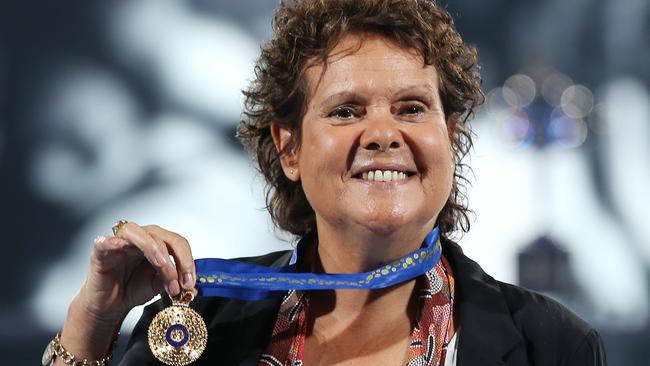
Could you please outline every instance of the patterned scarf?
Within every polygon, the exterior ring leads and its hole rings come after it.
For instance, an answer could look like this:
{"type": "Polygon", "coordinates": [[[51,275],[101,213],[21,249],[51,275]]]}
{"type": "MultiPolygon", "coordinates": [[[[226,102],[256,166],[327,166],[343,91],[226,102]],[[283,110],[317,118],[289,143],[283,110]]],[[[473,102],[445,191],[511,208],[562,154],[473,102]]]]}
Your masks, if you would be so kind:
{"type": "MultiPolygon", "coordinates": [[[[419,300],[416,324],[412,331],[406,366],[444,366],[444,362],[448,344],[455,332],[456,325],[453,318],[454,290],[454,278],[450,265],[443,256],[437,265],[423,276],[422,287],[418,290],[419,300]]],[[[259,366],[302,366],[306,335],[309,301],[303,292],[294,290],[289,292],[284,298],[280,308],[270,341],[260,359],[259,366]]]]}

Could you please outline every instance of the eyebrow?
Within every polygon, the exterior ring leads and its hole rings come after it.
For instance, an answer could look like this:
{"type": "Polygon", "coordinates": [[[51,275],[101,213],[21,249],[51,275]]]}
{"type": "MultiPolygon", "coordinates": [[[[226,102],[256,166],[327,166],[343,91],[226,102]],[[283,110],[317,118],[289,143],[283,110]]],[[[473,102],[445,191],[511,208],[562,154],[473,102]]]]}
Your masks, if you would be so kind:
{"type": "Polygon", "coordinates": [[[328,105],[332,104],[334,100],[342,99],[347,100],[354,102],[364,102],[368,99],[358,93],[350,91],[342,91],[333,94],[325,98],[320,104],[321,106],[328,105]]]}
{"type": "MultiPolygon", "coordinates": [[[[413,96],[412,93],[420,93],[425,92],[431,96],[431,101],[438,99],[433,87],[431,84],[417,84],[413,85],[410,85],[398,88],[393,88],[389,89],[389,92],[393,98],[401,98],[411,96],[413,96]]],[[[355,102],[364,103],[368,98],[361,93],[358,93],[353,91],[343,90],[344,91],[337,92],[325,98],[319,105],[330,105],[334,100],[343,99],[355,102]]]]}
{"type": "Polygon", "coordinates": [[[430,84],[418,84],[414,85],[410,85],[392,90],[391,91],[392,96],[398,96],[406,94],[407,95],[413,92],[426,92],[431,94],[435,94],[434,86],[430,84]]]}
{"type": "Polygon", "coordinates": [[[392,96],[399,99],[412,98],[410,97],[417,98],[422,96],[420,94],[424,92],[426,97],[426,101],[431,107],[438,101],[440,101],[439,91],[436,92],[433,85],[429,84],[418,84],[404,87],[391,91],[392,96]]]}

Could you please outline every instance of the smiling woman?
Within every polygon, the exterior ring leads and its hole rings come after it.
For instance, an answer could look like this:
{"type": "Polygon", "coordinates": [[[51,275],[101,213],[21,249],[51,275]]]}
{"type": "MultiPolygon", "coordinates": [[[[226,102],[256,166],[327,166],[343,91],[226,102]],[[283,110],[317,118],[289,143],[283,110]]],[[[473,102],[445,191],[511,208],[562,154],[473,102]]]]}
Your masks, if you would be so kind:
{"type": "MultiPolygon", "coordinates": [[[[302,185],[287,179],[277,157],[276,147],[269,133],[270,124],[276,123],[292,131],[292,137],[286,146],[288,150],[299,147],[301,142],[302,119],[311,107],[325,108],[337,98],[357,101],[363,96],[345,88],[346,79],[337,80],[339,90],[331,92],[318,106],[307,100],[323,80],[324,73],[331,63],[361,47],[365,38],[382,38],[386,46],[420,60],[418,67],[432,66],[429,71],[435,79],[423,84],[418,80],[416,85],[405,85],[406,90],[394,90],[400,86],[391,86],[392,94],[413,92],[415,87],[427,89],[418,93],[435,99],[420,102],[436,103],[450,124],[448,131],[456,167],[449,197],[439,216],[438,222],[444,237],[457,229],[469,231],[468,209],[464,200],[462,168],[463,159],[472,147],[472,135],[469,123],[475,108],[483,101],[476,49],[465,44],[454,28],[452,18],[432,1],[365,1],[358,4],[339,2],[325,5],[299,1],[292,5],[280,8],[275,19],[275,38],[264,47],[256,68],[257,78],[250,89],[245,91],[247,119],[240,125],[239,138],[257,160],[269,186],[269,211],[279,227],[300,236],[315,228],[315,217],[312,207],[306,202],[302,185]]],[[[343,105],[336,111],[339,117],[353,117],[355,109],[343,105]]],[[[390,69],[398,80],[401,76],[398,69],[390,69]]],[[[398,66],[385,61],[383,67],[398,66]]],[[[365,68],[372,65],[358,65],[365,68]]]]}
{"type": "MultiPolygon", "coordinates": [[[[387,246],[383,252],[357,246],[354,250],[363,251],[364,261],[354,261],[367,268],[324,268],[329,272],[361,272],[390,261],[419,246],[424,236],[436,223],[437,217],[449,196],[453,177],[453,157],[444,114],[438,91],[437,73],[433,66],[424,66],[424,61],[416,52],[402,49],[384,38],[372,35],[361,36],[351,35],[342,39],[332,51],[335,56],[328,60],[327,67],[320,65],[307,69],[306,80],[310,97],[302,122],[300,149],[283,155],[282,164],[288,179],[299,183],[315,215],[316,226],[319,234],[328,237],[332,245],[319,247],[320,257],[337,258],[341,252],[350,252],[350,238],[368,238],[360,242],[376,248],[378,234],[385,241],[401,240],[411,245],[387,246]],[[373,180],[363,179],[363,174],[373,172],[373,180]],[[371,252],[376,258],[366,257],[371,252]]],[[[283,150],[292,137],[292,130],[273,122],[271,130],[278,149],[283,150]]],[[[347,258],[347,266],[354,263],[347,258]]]]}
{"type": "Polygon", "coordinates": [[[179,235],[156,226],[141,226],[124,220],[115,225],[115,238],[97,237],[87,280],[72,304],[62,334],[52,342],[61,365],[63,350],[77,358],[104,360],[126,311],[148,300],[163,289],[174,299],[172,306],[166,296],[145,309],[122,363],[128,365],[157,364],[157,359],[177,366],[193,362],[226,365],[575,365],[603,365],[605,360],[599,333],[562,306],[544,296],[492,279],[449,238],[455,232],[469,230],[462,190],[461,161],[472,146],[470,120],[475,107],[482,101],[476,51],[461,40],[449,15],[431,0],[303,0],[281,4],[275,17],[275,37],[264,47],[256,68],[256,79],[247,92],[246,117],[239,127],[239,137],[257,161],[268,185],[267,206],[276,225],[300,238],[297,250],[232,261],[205,259],[193,261],[189,243],[179,235]],[[188,310],[195,284],[200,295],[188,310]],[[207,327],[197,317],[204,316],[207,327]]]}

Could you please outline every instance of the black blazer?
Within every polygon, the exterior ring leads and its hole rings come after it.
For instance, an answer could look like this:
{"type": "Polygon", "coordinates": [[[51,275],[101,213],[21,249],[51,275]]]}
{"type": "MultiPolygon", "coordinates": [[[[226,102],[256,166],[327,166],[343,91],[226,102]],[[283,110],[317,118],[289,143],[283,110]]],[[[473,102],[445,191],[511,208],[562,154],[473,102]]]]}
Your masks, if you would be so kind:
{"type": "MultiPolygon", "coordinates": [[[[601,338],[595,329],[560,304],[544,296],[516,286],[497,281],[483,271],[478,264],[465,256],[457,244],[443,241],[443,252],[454,271],[460,327],[457,366],[478,365],[482,366],[499,365],[555,365],[559,366],[580,365],[606,365],[605,354],[601,338]]],[[[209,334],[207,348],[195,365],[244,365],[257,366],[260,355],[265,349],[274,326],[281,299],[272,299],[252,302],[220,298],[198,298],[191,304],[205,319],[209,334]]],[[[121,365],[162,365],[153,356],[148,348],[147,329],[150,322],[158,311],[169,305],[169,300],[160,300],[146,307],[140,320],[134,329],[121,365]]],[[[291,252],[285,251],[243,260],[257,264],[271,266],[282,266],[289,262],[291,252]]]]}

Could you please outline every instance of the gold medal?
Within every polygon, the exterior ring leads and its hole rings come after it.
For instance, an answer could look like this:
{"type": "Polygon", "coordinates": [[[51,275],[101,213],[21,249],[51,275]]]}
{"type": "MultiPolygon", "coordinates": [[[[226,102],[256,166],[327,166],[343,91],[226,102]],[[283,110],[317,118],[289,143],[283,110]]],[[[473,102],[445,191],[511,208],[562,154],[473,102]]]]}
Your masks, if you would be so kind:
{"type": "Polygon", "coordinates": [[[154,356],[163,363],[174,366],[181,366],[189,364],[197,360],[205,349],[208,335],[205,323],[199,314],[188,306],[193,299],[193,295],[189,292],[184,292],[178,298],[172,298],[172,306],[164,309],[157,314],[148,328],[148,340],[149,346],[154,356]]]}

